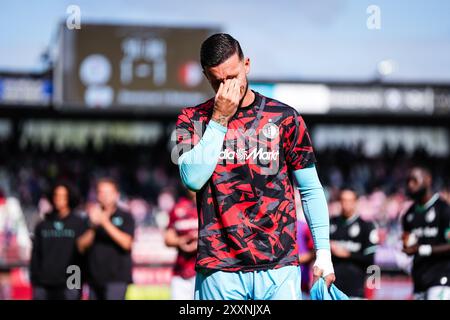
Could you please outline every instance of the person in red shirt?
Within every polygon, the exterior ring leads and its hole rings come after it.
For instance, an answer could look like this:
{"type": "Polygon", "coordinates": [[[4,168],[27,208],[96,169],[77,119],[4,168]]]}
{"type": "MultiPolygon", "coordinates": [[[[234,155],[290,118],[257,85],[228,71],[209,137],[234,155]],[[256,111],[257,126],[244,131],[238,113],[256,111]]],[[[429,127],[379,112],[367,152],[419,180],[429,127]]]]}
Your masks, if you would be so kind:
{"type": "Polygon", "coordinates": [[[198,228],[198,219],[197,210],[194,192],[187,190],[186,193],[187,197],[181,197],[170,213],[169,222],[165,235],[165,242],[167,246],[178,248],[178,255],[173,270],[173,275],[171,285],[171,296],[173,300],[191,300],[194,298],[195,276],[196,274],[195,269],[197,250],[198,228]]]}

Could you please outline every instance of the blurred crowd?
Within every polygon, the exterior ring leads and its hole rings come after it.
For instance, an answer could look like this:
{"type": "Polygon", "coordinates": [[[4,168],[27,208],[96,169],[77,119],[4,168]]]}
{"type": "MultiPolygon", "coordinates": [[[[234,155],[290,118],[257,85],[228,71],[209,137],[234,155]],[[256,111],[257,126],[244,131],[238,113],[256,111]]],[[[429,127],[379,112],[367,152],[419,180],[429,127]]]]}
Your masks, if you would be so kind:
{"type": "MultiPolygon", "coordinates": [[[[46,147],[39,145],[27,145],[20,147],[8,140],[0,143],[0,154],[8,155],[0,158],[0,187],[6,195],[16,197],[20,202],[30,228],[35,222],[36,217],[48,210],[48,196],[51,186],[57,181],[67,181],[76,187],[81,206],[95,197],[95,181],[100,177],[108,176],[118,181],[122,194],[122,198],[142,216],[142,211],[155,212],[166,205],[158,202],[167,202],[167,193],[176,196],[179,185],[176,166],[172,164],[165,140],[152,145],[130,145],[106,141],[101,149],[96,148],[93,143],[88,142],[84,149],[68,148],[59,151],[52,143],[46,147]]],[[[143,217],[143,220],[155,222],[155,216],[143,217]]]]}
{"type": "MultiPolygon", "coordinates": [[[[100,177],[107,176],[119,181],[122,203],[133,215],[138,226],[148,226],[164,230],[169,222],[169,213],[182,191],[177,166],[172,163],[166,137],[163,137],[153,145],[125,144],[107,140],[100,149],[89,141],[83,149],[70,148],[60,149],[51,144],[45,147],[32,144],[21,145],[14,141],[4,139],[0,144],[0,174],[0,187],[5,197],[13,197],[18,200],[19,206],[23,212],[28,230],[32,231],[37,222],[50,209],[49,194],[51,186],[57,181],[65,180],[77,187],[81,210],[87,202],[95,199],[95,181],[100,177]]],[[[338,197],[341,187],[350,187],[359,193],[358,210],[362,218],[376,223],[380,227],[381,239],[391,243],[399,242],[399,217],[410,204],[404,192],[407,168],[414,164],[424,164],[432,170],[434,177],[434,188],[441,193],[442,197],[450,202],[449,189],[450,165],[447,158],[432,156],[421,150],[409,155],[401,150],[387,150],[375,157],[366,157],[358,146],[349,150],[337,147],[324,150],[315,150],[318,161],[318,171],[329,202],[330,215],[334,216],[340,212],[338,197]]]]}

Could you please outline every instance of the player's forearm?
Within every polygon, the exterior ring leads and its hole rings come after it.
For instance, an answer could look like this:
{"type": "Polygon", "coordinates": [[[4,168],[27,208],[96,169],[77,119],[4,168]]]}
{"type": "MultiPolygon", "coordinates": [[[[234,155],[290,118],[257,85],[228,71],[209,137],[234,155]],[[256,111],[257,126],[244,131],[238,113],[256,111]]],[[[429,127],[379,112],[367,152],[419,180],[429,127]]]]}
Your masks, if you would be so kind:
{"type": "Polygon", "coordinates": [[[165,245],[169,247],[178,247],[179,243],[179,238],[176,232],[173,228],[168,228],[164,236],[165,244],[165,245]]]}
{"type": "Polygon", "coordinates": [[[330,250],[329,233],[329,217],[326,199],[314,165],[310,166],[310,167],[294,171],[294,175],[296,179],[301,196],[303,210],[312,235],[316,251],[317,250],[321,249],[330,250]]]}
{"type": "Polygon", "coordinates": [[[95,232],[93,229],[89,229],[77,239],[77,247],[79,252],[82,253],[83,253],[93,244],[95,236],[95,232]]]}
{"type": "Polygon", "coordinates": [[[211,120],[208,125],[202,138],[196,146],[191,150],[182,155],[179,160],[179,165],[181,178],[186,187],[194,191],[199,191],[209,179],[214,171],[221,151],[223,146],[223,142],[227,129],[227,128],[212,120],[211,120]]]}
{"type": "Polygon", "coordinates": [[[303,211],[312,235],[315,249],[316,249],[316,260],[314,265],[323,271],[323,277],[334,273],[331,257],[329,234],[329,217],[327,204],[323,189],[319,180],[315,166],[312,165],[306,168],[294,171],[294,175],[301,195],[303,211]]]}

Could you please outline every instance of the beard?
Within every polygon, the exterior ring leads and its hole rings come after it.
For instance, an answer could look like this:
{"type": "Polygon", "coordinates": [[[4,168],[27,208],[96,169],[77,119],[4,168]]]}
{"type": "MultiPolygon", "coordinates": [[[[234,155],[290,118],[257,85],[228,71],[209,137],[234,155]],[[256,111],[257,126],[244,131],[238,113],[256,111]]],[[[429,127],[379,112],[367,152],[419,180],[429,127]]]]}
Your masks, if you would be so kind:
{"type": "Polygon", "coordinates": [[[244,92],[239,102],[239,107],[241,107],[244,99],[247,93],[249,86],[248,80],[246,76],[245,79],[245,85],[244,92]]]}
{"type": "Polygon", "coordinates": [[[423,199],[427,192],[427,188],[425,187],[423,187],[417,190],[418,191],[413,191],[407,190],[407,196],[411,198],[411,199],[415,201],[419,201],[423,199]]]}

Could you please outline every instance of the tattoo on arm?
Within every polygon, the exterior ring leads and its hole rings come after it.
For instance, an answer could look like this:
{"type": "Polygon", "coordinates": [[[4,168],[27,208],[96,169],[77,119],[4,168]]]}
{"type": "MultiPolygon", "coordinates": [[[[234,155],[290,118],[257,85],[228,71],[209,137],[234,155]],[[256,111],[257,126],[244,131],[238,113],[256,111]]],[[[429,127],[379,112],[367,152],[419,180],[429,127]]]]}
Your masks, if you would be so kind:
{"type": "Polygon", "coordinates": [[[228,123],[227,118],[226,116],[222,115],[218,116],[214,117],[213,115],[212,120],[213,120],[223,126],[226,127],[228,123]]]}

